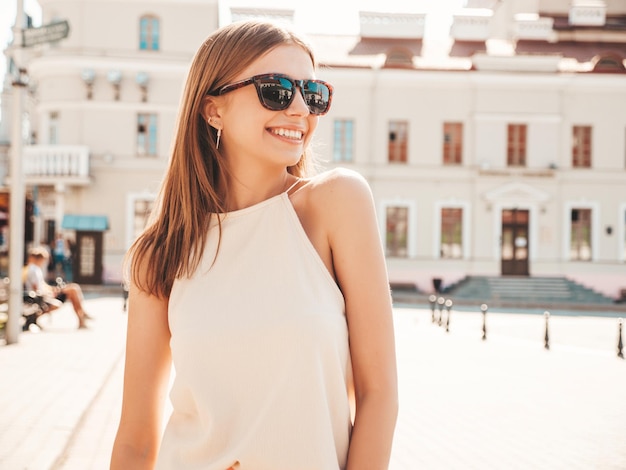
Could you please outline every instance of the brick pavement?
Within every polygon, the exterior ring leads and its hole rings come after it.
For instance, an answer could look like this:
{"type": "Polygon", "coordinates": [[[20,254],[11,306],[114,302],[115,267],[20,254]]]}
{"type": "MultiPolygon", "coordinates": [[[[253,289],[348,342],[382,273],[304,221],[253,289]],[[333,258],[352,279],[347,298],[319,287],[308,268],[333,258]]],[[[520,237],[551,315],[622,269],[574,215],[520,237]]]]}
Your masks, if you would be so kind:
{"type": "MultiPolygon", "coordinates": [[[[450,333],[430,322],[430,311],[413,308],[397,308],[395,313],[401,406],[390,470],[435,469],[584,469],[613,470],[626,469],[626,361],[616,358],[617,332],[615,318],[579,316],[553,316],[550,321],[551,345],[549,352],[543,348],[544,325],[542,315],[488,314],[488,340],[482,342],[482,316],[478,313],[452,311],[450,333]]],[[[3,374],[11,360],[40,363],[30,375],[11,367],[10,389],[0,388],[0,402],[14,401],[11,413],[0,406],[0,469],[106,470],[119,415],[123,367],[122,357],[125,320],[119,298],[87,301],[98,306],[98,319],[89,332],[67,331],[24,336],[18,348],[0,346],[0,369],[3,374]],[[59,337],[83,361],[71,362],[56,346],[45,361],[35,359],[59,337]],[[60,381],[67,397],[56,392],[44,399],[34,391],[33,383],[55,390],[60,381]],[[74,381],[76,385],[74,392],[67,392],[74,381]],[[18,444],[30,438],[30,445],[18,444]]]]}

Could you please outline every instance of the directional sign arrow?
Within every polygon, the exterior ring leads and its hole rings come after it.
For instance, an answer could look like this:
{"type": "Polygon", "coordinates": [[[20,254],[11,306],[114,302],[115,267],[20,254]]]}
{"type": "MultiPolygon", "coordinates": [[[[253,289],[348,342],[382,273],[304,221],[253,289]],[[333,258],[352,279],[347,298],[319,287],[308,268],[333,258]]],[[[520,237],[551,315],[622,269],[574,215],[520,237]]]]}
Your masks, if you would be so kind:
{"type": "Polygon", "coordinates": [[[29,28],[22,30],[22,47],[30,47],[39,44],[54,42],[67,37],[69,33],[69,24],[67,20],[62,20],[35,28],[29,28]]]}

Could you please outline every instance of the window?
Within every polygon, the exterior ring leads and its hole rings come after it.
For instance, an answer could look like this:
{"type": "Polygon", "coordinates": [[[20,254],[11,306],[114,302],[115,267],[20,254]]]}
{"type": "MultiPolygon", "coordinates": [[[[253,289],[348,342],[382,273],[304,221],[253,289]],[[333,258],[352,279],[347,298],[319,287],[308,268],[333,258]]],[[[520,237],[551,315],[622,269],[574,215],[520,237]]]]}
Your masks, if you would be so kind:
{"type": "Polygon", "coordinates": [[[570,260],[587,261],[591,261],[591,209],[571,209],[571,229],[570,252],[570,260]]]}
{"type": "Polygon", "coordinates": [[[412,51],[408,49],[403,49],[395,48],[387,51],[386,54],[386,59],[384,65],[385,68],[411,68],[413,65],[413,55],[412,51]]]}
{"type": "Polygon", "coordinates": [[[339,119],[334,121],[334,137],[333,160],[335,162],[352,162],[354,158],[353,129],[353,120],[339,119]]]}
{"type": "Polygon", "coordinates": [[[527,129],[525,124],[508,124],[507,147],[507,162],[508,166],[526,166],[526,135],[527,129]]]}
{"type": "Polygon", "coordinates": [[[59,130],[59,112],[50,112],[49,116],[48,135],[48,144],[55,145],[59,143],[59,138],[58,134],[59,130]]]}
{"type": "Polygon", "coordinates": [[[139,44],[140,50],[159,50],[159,20],[153,16],[146,15],[140,18],[140,33],[139,44]]]}
{"type": "Polygon", "coordinates": [[[593,68],[593,72],[598,73],[622,73],[626,72],[626,67],[624,66],[623,59],[619,54],[615,53],[602,54],[604,55],[597,56],[592,59],[593,68]]]}
{"type": "Polygon", "coordinates": [[[591,168],[591,135],[592,131],[591,126],[573,126],[572,147],[572,167],[577,168],[591,168]]]}
{"type": "Polygon", "coordinates": [[[463,252],[462,227],[463,209],[459,208],[441,208],[441,239],[440,254],[441,258],[447,258],[458,259],[462,258],[463,252]]]}
{"type": "Polygon", "coordinates": [[[147,225],[149,219],[153,208],[154,203],[154,199],[135,199],[133,206],[133,240],[135,240],[143,231],[147,225]]]}
{"type": "Polygon", "coordinates": [[[94,276],[96,272],[97,243],[95,237],[86,234],[81,236],[79,241],[80,245],[79,250],[80,255],[79,262],[79,273],[83,276],[94,276]]]}
{"type": "Polygon", "coordinates": [[[626,209],[623,214],[623,218],[622,223],[623,225],[622,230],[623,238],[622,243],[623,241],[623,247],[622,260],[626,262],[626,209]]]}
{"type": "Polygon", "coordinates": [[[404,206],[389,206],[386,210],[386,255],[390,257],[408,257],[408,207],[404,206]]]}
{"type": "Polygon", "coordinates": [[[389,124],[388,157],[388,162],[394,162],[407,163],[408,132],[408,123],[405,121],[391,121],[389,124]]]}
{"type": "Polygon", "coordinates": [[[137,155],[143,155],[156,156],[157,152],[156,144],[157,132],[157,118],[156,114],[138,114],[137,127],[137,155]]]}
{"type": "Polygon", "coordinates": [[[443,144],[443,165],[458,165],[462,163],[462,135],[463,127],[462,123],[444,123],[443,131],[444,135],[443,144]]]}

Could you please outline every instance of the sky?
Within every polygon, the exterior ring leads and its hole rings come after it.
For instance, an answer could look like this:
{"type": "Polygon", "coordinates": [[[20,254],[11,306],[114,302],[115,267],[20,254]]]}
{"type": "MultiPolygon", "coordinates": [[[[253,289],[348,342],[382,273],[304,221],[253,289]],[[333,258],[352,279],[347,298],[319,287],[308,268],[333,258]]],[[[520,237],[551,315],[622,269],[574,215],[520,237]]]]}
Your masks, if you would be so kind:
{"type": "MultiPolygon", "coordinates": [[[[0,50],[4,50],[8,44],[12,37],[12,28],[15,23],[16,8],[17,8],[15,0],[0,0],[0,50]]],[[[23,0],[25,12],[33,17],[37,26],[41,21],[41,8],[36,0],[23,0]]],[[[0,55],[0,89],[2,85],[6,67],[6,63],[4,55],[0,55]]]]}
{"type": "MultiPolygon", "coordinates": [[[[428,13],[428,20],[426,24],[425,37],[435,39],[447,36],[451,12],[463,6],[464,0],[315,0],[316,8],[311,8],[312,3],[308,0],[221,0],[222,12],[227,11],[230,6],[239,7],[260,7],[284,9],[295,9],[295,26],[307,33],[333,33],[358,34],[358,11],[372,11],[405,12],[411,13],[424,12],[428,13]]],[[[4,50],[12,37],[11,28],[15,22],[16,0],[0,0],[0,50],[4,50]]],[[[41,25],[41,8],[36,0],[23,0],[25,11],[33,17],[35,26],[41,25]]],[[[0,57],[0,85],[3,79],[6,65],[3,57],[0,57]]]]}

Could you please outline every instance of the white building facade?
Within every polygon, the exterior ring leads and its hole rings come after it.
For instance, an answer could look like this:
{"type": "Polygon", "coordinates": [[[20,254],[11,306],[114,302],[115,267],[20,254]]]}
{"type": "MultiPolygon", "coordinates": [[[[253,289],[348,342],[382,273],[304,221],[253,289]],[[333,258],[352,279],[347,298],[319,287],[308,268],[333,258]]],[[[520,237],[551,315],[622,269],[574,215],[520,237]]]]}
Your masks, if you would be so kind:
{"type": "Polygon", "coordinates": [[[24,169],[28,196],[39,210],[34,216],[33,244],[50,242],[59,231],[76,243],[75,278],[80,282],[90,283],[117,282],[122,279],[122,260],[125,252],[145,224],[167,163],[179,101],[188,67],[197,47],[218,25],[218,0],[162,1],[157,2],[86,0],[82,1],[40,0],[44,25],[63,19],[70,23],[70,35],[57,43],[36,46],[28,50],[27,68],[32,86],[29,90],[31,145],[24,147],[24,169]]]}
{"type": "MultiPolygon", "coordinates": [[[[336,86],[331,112],[321,119],[313,149],[325,167],[342,166],[356,169],[368,179],[375,196],[391,282],[414,284],[423,291],[431,291],[433,277],[449,285],[469,275],[566,276],[615,298],[626,285],[626,7],[621,1],[599,1],[590,7],[570,1],[472,2],[454,17],[448,47],[434,55],[422,36],[428,15],[360,12],[360,36],[311,36],[323,66],[318,75],[336,86]]],[[[71,36],[57,44],[43,46],[30,52],[28,71],[37,88],[31,89],[31,144],[25,150],[27,191],[39,209],[33,243],[50,239],[50,232],[62,230],[76,239],[86,272],[96,271],[95,282],[119,282],[123,255],[143,225],[166,167],[179,98],[188,65],[197,46],[218,24],[218,1],[41,1],[45,23],[61,18],[70,21],[71,36]]],[[[263,15],[289,21],[290,11],[264,11],[263,15]]],[[[253,13],[239,9],[232,15],[241,18],[253,13]]]]}

